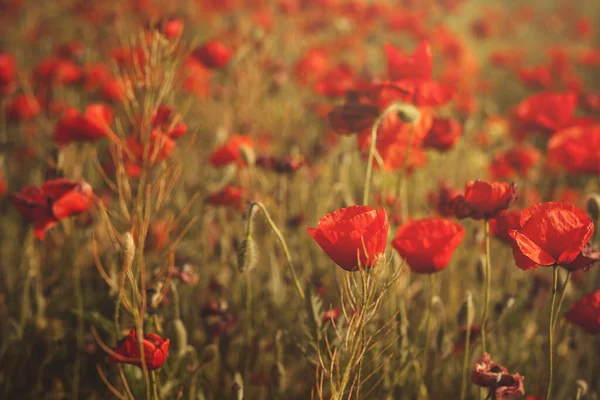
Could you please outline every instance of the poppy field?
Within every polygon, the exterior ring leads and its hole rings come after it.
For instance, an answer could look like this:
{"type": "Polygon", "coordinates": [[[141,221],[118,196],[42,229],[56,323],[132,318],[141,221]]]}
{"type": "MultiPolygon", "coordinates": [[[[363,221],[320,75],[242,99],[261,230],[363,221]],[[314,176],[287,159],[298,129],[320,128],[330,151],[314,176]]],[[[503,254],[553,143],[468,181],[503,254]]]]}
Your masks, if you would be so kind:
{"type": "Polygon", "coordinates": [[[105,0],[2,0],[0,8],[0,399],[243,400],[331,399],[598,400],[600,396],[600,238],[600,5],[593,1],[367,0],[105,0]]]}

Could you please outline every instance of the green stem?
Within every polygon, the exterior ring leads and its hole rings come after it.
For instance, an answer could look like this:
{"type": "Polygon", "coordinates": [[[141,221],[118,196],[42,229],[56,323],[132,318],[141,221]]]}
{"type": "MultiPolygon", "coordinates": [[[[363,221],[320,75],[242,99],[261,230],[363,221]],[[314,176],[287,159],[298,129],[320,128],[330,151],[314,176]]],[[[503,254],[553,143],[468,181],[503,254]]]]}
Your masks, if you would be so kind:
{"type": "Polygon", "coordinates": [[[410,132],[402,168],[400,177],[399,188],[398,192],[400,198],[401,218],[401,223],[406,223],[408,216],[408,204],[406,186],[407,174],[410,156],[412,148],[412,144],[415,131],[414,124],[411,124],[410,132]]]}
{"type": "Polygon", "coordinates": [[[434,282],[434,275],[432,272],[429,276],[429,281],[430,289],[427,314],[425,338],[423,354],[424,358],[423,359],[423,373],[426,374],[427,365],[428,351],[430,339],[430,332],[431,322],[433,310],[434,282]]]}
{"type": "Polygon", "coordinates": [[[363,201],[363,205],[367,205],[369,200],[371,178],[372,174],[373,164],[373,160],[375,156],[376,148],[377,132],[386,115],[390,112],[398,109],[398,104],[392,104],[383,111],[375,121],[372,127],[371,132],[371,140],[369,148],[368,158],[367,163],[367,168],[364,182],[363,201]]]}
{"type": "Polygon", "coordinates": [[[80,353],[83,349],[85,342],[85,336],[83,316],[84,312],[83,294],[82,294],[80,269],[75,260],[72,260],[73,264],[73,275],[74,289],[76,301],[77,313],[77,319],[76,342],[77,346],[75,360],[72,392],[72,399],[79,399],[79,390],[81,362],[81,357],[80,353]]]}
{"type": "Polygon", "coordinates": [[[264,215],[271,229],[277,237],[279,241],[282,246],[287,263],[288,268],[293,279],[296,290],[301,299],[304,300],[305,296],[304,292],[292,264],[291,256],[287,245],[285,239],[275,224],[266,208],[262,203],[258,202],[253,202],[250,206],[250,208],[256,206],[260,208],[264,215]]]}
{"type": "Polygon", "coordinates": [[[550,400],[551,398],[553,375],[554,337],[554,317],[556,296],[558,280],[558,266],[554,264],[553,269],[553,283],[551,303],[550,311],[549,332],[549,376],[545,398],[545,400],[550,400]]]}
{"type": "Polygon", "coordinates": [[[160,400],[160,397],[158,389],[158,379],[156,373],[157,372],[153,370],[151,373],[152,388],[154,397],[156,400],[160,400]]]}
{"type": "Polygon", "coordinates": [[[491,268],[490,245],[490,232],[489,221],[487,218],[484,220],[485,234],[486,255],[485,272],[484,304],[481,320],[481,327],[482,347],[483,353],[487,353],[487,326],[486,328],[487,320],[487,313],[489,306],[489,302],[491,282],[491,268]]]}
{"type": "Polygon", "coordinates": [[[553,330],[554,332],[555,328],[564,299],[570,279],[572,271],[568,271],[564,282],[561,294],[559,300],[558,304],[557,309],[553,317],[553,330]]]}
{"type": "Polygon", "coordinates": [[[471,295],[469,292],[467,302],[467,320],[465,346],[464,351],[462,371],[461,388],[461,400],[465,400],[466,397],[467,379],[469,367],[470,351],[471,329],[471,322],[473,318],[472,314],[471,299],[471,295]]]}

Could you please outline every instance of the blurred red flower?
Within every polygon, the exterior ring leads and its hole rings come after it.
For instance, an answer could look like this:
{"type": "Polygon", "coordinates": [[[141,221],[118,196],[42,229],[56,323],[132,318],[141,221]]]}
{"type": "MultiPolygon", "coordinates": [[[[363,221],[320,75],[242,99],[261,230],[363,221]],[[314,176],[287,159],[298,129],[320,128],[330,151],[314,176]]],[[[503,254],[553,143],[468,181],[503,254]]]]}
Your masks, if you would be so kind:
{"type": "Polygon", "coordinates": [[[461,195],[461,192],[445,182],[440,182],[438,190],[435,192],[430,192],[428,195],[428,200],[430,204],[437,212],[440,216],[445,217],[451,217],[455,216],[454,209],[454,205],[453,201],[455,197],[461,195]]]}
{"type": "Polygon", "coordinates": [[[600,125],[587,126],[577,126],[562,130],[554,134],[547,144],[549,162],[560,165],[568,172],[575,175],[580,174],[585,174],[600,175],[600,125]]]}
{"type": "Polygon", "coordinates": [[[552,70],[547,66],[537,66],[532,68],[521,68],[517,71],[518,77],[522,84],[528,88],[539,90],[540,89],[551,89],[553,83],[553,79],[552,70]]]}
{"type": "MultiPolygon", "coordinates": [[[[142,363],[140,353],[140,345],[138,339],[137,333],[133,328],[126,337],[118,342],[113,354],[110,354],[107,362],[111,364],[130,364],[142,368],[142,363]]],[[[155,370],[161,367],[167,359],[170,342],[170,339],[164,339],[156,334],[144,334],[143,338],[144,360],[148,370],[155,370]]]]}
{"type": "Polygon", "coordinates": [[[177,139],[186,134],[188,130],[188,126],[181,119],[173,107],[163,105],[158,108],[152,121],[152,126],[156,128],[160,128],[161,131],[173,139],[177,139]]]}
{"type": "Polygon", "coordinates": [[[317,228],[307,228],[308,232],[329,257],[339,266],[347,271],[355,271],[359,269],[359,264],[365,268],[374,267],[383,257],[386,245],[389,226],[387,213],[383,208],[376,210],[367,206],[356,205],[340,209],[326,215],[320,219],[317,228]]]}
{"type": "Polygon", "coordinates": [[[0,52],[0,95],[8,94],[12,92],[16,86],[16,61],[13,55],[9,53],[0,52]]]}
{"type": "Polygon", "coordinates": [[[515,115],[521,127],[521,136],[535,130],[539,131],[552,133],[566,126],[573,116],[577,103],[577,98],[576,94],[568,92],[564,93],[548,92],[543,92],[533,95],[525,99],[519,103],[515,110],[515,115]]]}
{"type": "Polygon", "coordinates": [[[227,206],[232,207],[239,210],[244,210],[246,197],[246,192],[241,188],[233,186],[227,186],[216,193],[210,195],[206,197],[205,202],[209,204],[220,206],[227,206]]]}
{"type": "Polygon", "coordinates": [[[600,333],[600,290],[597,290],[588,294],[573,304],[569,310],[565,315],[565,318],[571,323],[579,326],[589,333],[594,335],[600,333]]]}
{"type": "Polygon", "coordinates": [[[456,120],[449,118],[441,118],[435,117],[432,122],[432,126],[424,138],[423,145],[426,148],[431,148],[443,152],[452,149],[462,134],[462,127],[456,120]]]}
{"type": "Polygon", "coordinates": [[[254,145],[251,137],[247,136],[238,135],[232,137],[224,144],[213,151],[209,159],[210,164],[216,167],[223,167],[232,163],[236,163],[240,167],[246,167],[246,157],[244,156],[244,152],[253,152],[254,145]]]}
{"type": "Polygon", "coordinates": [[[567,203],[546,202],[530,206],[522,211],[520,219],[520,228],[508,231],[513,240],[513,254],[518,267],[525,270],[532,269],[542,266],[565,265],[574,262],[588,242],[594,231],[594,226],[592,221],[583,210],[567,203]]]}
{"type": "Polygon", "coordinates": [[[193,50],[192,57],[201,62],[206,67],[212,69],[217,69],[226,66],[230,61],[233,55],[233,51],[223,43],[217,40],[209,40],[201,46],[193,50]]]}
{"type": "Polygon", "coordinates": [[[490,166],[490,172],[492,179],[496,180],[505,179],[513,179],[518,175],[523,177],[527,177],[530,169],[537,163],[541,156],[540,152],[535,148],[527,146],[517,146],[502,152],[496,153],[490,166]]]}
{"type": "Polygon", "coordinates": [[[6,193],[8,186],[5,180],[4,180],[2,171],[0,169],[0,197],[1,197],[6,193]]]}
{"type": "Polygon", "coordinates": [[[6,112],[9,119],[15,121],[27,121],[32,119],[38,116],[41,110],[40,102],[35,97],[29,96],[25,94],[20,94],[15,97],[6,107],[6,112]]]}
{"type": "Polygon", "coordinates": [[[513,204],[516,199],[516,185],[513,183],[509,184],[501,182],[491,182],[479,180],[466,182],[464,194],[460,194],[453,199],[455,214],[458,218],[487,219],[493,218],[499,216],[501,212],[507,209],[513,204]]]}
{"type": "Polygon", "coordinates": [[[508,244],[512,244],[513,240],[508,232],[511,230],[520,229],[520,222],[521,210],[512,210],[510,211],[503,212],[496,217],[489,220],[490,225],[490,229],[493,235],[500,240],[508,244]]]}
{"type": "Polygon", "coordinates": [[[318,48],[312,48],[307,50],[296,63],[294,70],[296,78],[299,84],[303,85],[315,81],[325,74],[329,67],[329,55],[326,49],[316,47],[318,48]]]}
{"type": "Polygon", "coordinates": [[[77,141],[95,141],[110,135],[110,125],[113,120],[113,113],[109,106],[102,104],[93,104],[88,106],[83,114],[75,109],[68,110],[65,117],[58,122],[54,130],[54,139],[57,144],[64,145],[77,141]]]}
{"type": "Polygon", "coordinates": [[[484,353],[481,359],[474,364],[471,374],[471,382],[479,386],[489,388],[493,394],[487,397],[500,400],[510,397],[524,395],[523,377],[518,374],[510,374],[506,368],[494,362],[488,353],[484,353]]]}
{"type": "Polygon", "coordinates": [[[355,134],[368,129],[372,126],[381,112],[380,106],[359,98],[358,92],[349,92],[346,101],[343,105],[337,106],[328,114],[329,123],[336,133],[344,135],[355,134]]]}
{"type": "Polygon", "coordinates": [[[35,82],[40,86],[72,84],[77,83],[82,78],[83,74],[81,67],[70,60],[51,57],[43,60],[34,70],[33,75],[35,82]]]}
{"type": "Polygon", "coordinates": [[[40,187],[32,186],[25,187],[19,192],[12,194],[12,202],[23,217],[33,222],[34,226],[34,233],[39,239],[43,239],[46,231],[55,225],[59,220],[85,212],[88,208],[92,195],[92,189],[90,185],[83,181],[77,182],[61,178],[45,182],[40,187]]]}
{"type": "Polygon", "coordinates": [[[404,225],[399,227],[396,237],[391,244],[406,261],[412,272],[424,274],[437,272],[447,267],[455,250],[459,246],[463,239],[465,234],[465,230],[460,224],[448,219],[429,218],[429,219],[414,220],[404,225]]]}

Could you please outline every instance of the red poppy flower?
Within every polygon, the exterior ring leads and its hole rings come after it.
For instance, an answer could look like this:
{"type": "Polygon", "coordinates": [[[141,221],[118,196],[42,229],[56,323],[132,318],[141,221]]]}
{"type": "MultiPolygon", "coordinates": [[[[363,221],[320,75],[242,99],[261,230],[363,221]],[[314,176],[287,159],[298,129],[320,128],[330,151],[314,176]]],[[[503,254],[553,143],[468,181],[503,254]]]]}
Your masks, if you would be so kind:
{"type": "Polygon", "coordinates": [[[370,128],[374,123],[381,112],[381,109],[378,105],[361,101],[357,93],[350,93],[347,100],[343,105],[335,107],[328,115],[328,119],[331,126],[337,133],[344,135],[354,134],[370,128]]]}
{"type": "Polygon", "coordinates": [[[341,313],[339,308],[333,308],[323,313],[322,320],[323,323],[333,323],[337,321],[341,313]]]}
{"type": "Polygon", "coordinates": [[[421,41],[413,53],[408,57],[389,43],[384,43],[384,49],[387,59],[387,70],[388,76],[391,80],[412,79],[426,80],[431,79],[433,69],[432,66],[433,60],[431,47],[427,41],[421,41]]]}
{"type": "Polygon", "coordinates": [[[453,199],[462,194],[460,191],[449,185],[445,182],[440,182],[437,192],[432,192],[428,194],[428,199],[430,204],[437,212],[440,216],[445,217],[451,217],[455,215],[454,210],[454,206],[453,199]]]}
{"type": "Polygon", "coordinates": [[[152,127],[160,127],[160,130],[175,140],[186,134],[188,130],[188,126],[178,118],[176,111],[171,106],[160,106],[157,111],[152,121],[152,127]]]}
{"type": "Polygon", "coordinates": [[[493,395],[487,397],[499,400],[515,396],[524,395],[523,377],[518,374],[510,374],[506,368],[494,362],[488,353],[484,353],[481,359],[474,364],[471,374],[471,382],[479,386],[489,388],[493,395]]]}
{"type": "Polygon", "coordinates": [[[1,197],[6,193],[8,186],[3,177],[2,171],[0,171],[0,197],[1,197]]]}
{"type": "Polygon", "coordinates": [[[84,114],[80,114],[77,110],[70,110],[64,118],[57,123],[54,132],[54,140],[60,145],[65,145],[77,141],[95,141],[110,135],[110,130],[109,126],[112,122],[113,118],[112,110],[108,106],[101,104],[92,104],[86,108],[84,114]]]}
{"type": "Polygon", "coordinates": [[[594,335],[600,333],[600,290],[597,290],[583,297],[578,301],[574,303],[564,317],[571,323],[579,326],[589,333],[594,335]]]}
{"type": "Polygon", "coordinates": [[[315,83],[313,89],[316,93],[324,96],[335,97],[340,97],[345,95],[347,91],[353,88],[355,84],[355,73],[351,66],[344,64],[340,64],[324,73],[315,83]]]}
{"type": "Polygon", "coordinates": [[[307,164],[303,157],[299,156],[288,156],[280,158],[273,156],[262,155],[256,158],[256,166],[276,172],[282,174],[292,174],[305,165],[307,164]]]}
{"type": "Polygon", "coordinates": [[[423,145],[426,148],[431,148],[443,152],[452,149],[462,134],[462,127],[456,120],[449,118],[439,118],[434,118],[430,129],[424,138],[423,145]]]}
{"type": "Polygon", "coordinates": [[[84,78],[83,81],[83,86],[86,90],[90,91],[94,91],[99,89],[111,76],[110,70],[106,65],[102,64],[89,64],[84,66],[83,73],[84,78]]]}
{"type": "Polygon", "coordinates": [[[88,208],[92,194],[92,189],[90,185],[85,182],[76,182],[66,179],[61,178],[45,182],[39,187],[33,186],[29,186],[12,195],[12,200],[15,206],[24,217],[34,223],[34,233],[39,239],[43,239],[46,231],[55,225],[59,220],[85,212],[88,208]]]}
{"type": "Polygon", "coordinates": [[[517,73],[520,81],[527,87],[533,89],[550,89],[552,85],[553,77],[551,69],[547,66],[539,66],[528,69],[524,68],[519,69],[517,73]]]}
{"type": "Polygon", "coordinates": [[[577,96],[573,93],[565,93],[543,92],[531,96],[519,103],[515,111],[515,115],[520,123],[529,129],[547,132],[553,132],[565,127],[572,117],[577,104],[577,96]]]}
{"type": "MultiPolygon", "coordinates": [[[[465,349],[466,340],[467,332],[467,327],[462,326],[459,331],[458,336],[454,344],[453,354],[455,355],[463,353],[465,349]]],[[[481,330],[480,326],[476,325],[471,325],[469,331],[470,329],[470,345],[472,346],[481,334],[481,330]]]]}
{"type": "Polygon", "coordinates": [[[295,75],[298,83],[303,84],[316,81],[319,78],[329,69],[329,55],[326,49],[320,48],[311,48],[297,61],[295,68],[295,75]]]}
{"type": "Polygon", "coordinates": [[[246,193],[244,189],[232,186],[227,186],[216,193],[209,195],[205,200],[206,203],[219,206],[227,206],[235,208],[239,210],[244,210],[245,206],[246,197],[246,193]]]}
{"type": "Polygon", "coordinates": [[[210,40],[197,48],[192,53],[192,57],[201,62],[206,67],[212,69],[217,69],[226,66],[230,61],[233,55],[233,51],[218,40],[210,40]]]}
{"type": "Polygon", "coordinates": [[[509,234],[513,239],[513,254],[518,267],[525,270],[543,266],[564,265],[574,262],[588,242],[594,231],[594,226],[592,221],[585,212],[571,204],[565,203],[547,202],[530,206],[521,212],[520,229],[510,230],[509,234]]]}
{"type": "Polygon", "coordinates": [[[502,213],[498,216],[489,220],[490,228],[493,235],[500,240],[508,244],[512,244],[514,242],[508,232],[511,230],[518,229],[520,228],[520,224],[521,210],[510,210],[502,213]]]}
{"type": "Polygon", "coordinates": [[[13,55],[9,53],[0,52],[0,95],[7,94],[13,91],[16,85],[16,61],[13,55]]]}
{"type": "Polygon", "coordinates": [[[496,180],[503,179],[511,179],[519,175],[527,178],[530,169],[537,163],[541,156],[540,152],[535,148],[527,146],[518,146],[502,152],[495,154],[494,158],[490,167],[491,178],[496,180]]]}
{"type": "Polygon", "coordinates": [[[561,266],[566,269],[573,272],[582,271],[587,271],[599,261],[600,261],[600,251],[595,250],[588,242],[584,247],[579,255],[571,262],[562,264],[561,266]]]}
{"type": "MultiPolygon", "coordinates": [[[[148,370],[155,370],[162,367],[168,355],[170,340],[161,338],[158,334],[143,334],[144,361],[148,370]]],[[[118,342],[117,347],[114,351],[115,354],[110,355],[107,362],[111,364],[130,364],[142,368],[142,363],[140,355],[140,346],[136,332],[133,328],[125,338],[118,342]]]]}
{"type": "Polygon", "coordinates": [[[253,140],[248,136],[237,135],[230,138],[226,143],[214,150],[209,159],[210,164],[216,167],[223,167],[232,163],[236,163],[240,167],[246,166],[246,161],[243,152],[253,152],[253,140]]]}
{"type": "Polygon", "coordinates": [[[465,230],[460,224],[448,219],[429,218],[429,219],[414,220],[404,225],[399,227],[396,237],[391,244],[407,262],[411,270],[415,273],[432,273],[440,271],[447,267],[455,250],[461,243],[465,234],[465,230]]]}
{"type": "Polygon", "coordinates": [[[487,219],[499,216],[501,212],[507,209],[513,204],[516,199],[516,185],[513,183],[509,184],[501,182],[491,182],[479,180],[466,182],[464,194],[455,197],[453,201],[454,205],[455,214],[458,218],[487,219]]]}
{"type": "Polygon", "coordinates": [[[562,130],[553,135],[547,143],[549,162],[553,164],[562,166],[566,171],[572,174],[585,174],[600,175],[600,125],[595,125],[587,127],[578,126],[562,130]]]}
{"type": "Polygon", "coordinates": [[[339,266],[347,271],[355,271],[359,269],[359,265],[365,268],[375,267],[383,256],[386,245],[388,230],[388,219],[387,212],[383,209],[376,210],[370,207],[357,205],[343,208],[328,214],[320,219],[317,228],[311,228],[307,227],[307,231],[331,259],[339,266]]]}
{"type": "Polygon", "coordinates": [[[34,118],[40,113],[41,109],[39,101],[34,97],[23,94],[20,94],[13,99],[11,103],[7,105],[6,112],[10,120],[17,121],[26,121],[30,120],[34,118]]]}
{"type": "Polygon", "coordinates": [[[145,159],[151,168],[158,163],[165,160],[172,154],[175,149],[176,145],[175,141],[168,136],[157,130],[152,130],[149,140],[151,141],[150,145],[146,153],[143,152],[146,146],[138,135],[128,138],[126,142],[126,145],[130,151],[133,158],[128,157],[128,152],[124,154],[125,167],[129,176],[136,178],[140,176],[142,166],[145,159]]]}
{"type": "Polygon", "coordinates": [[[37,66],[33,73],[37,83],[43,86],[50,85],[55,85],[72,84],[78,82],[82,76],[82,71],[81,67],[72,61],[53,57],[44,60],[37,66]]]}

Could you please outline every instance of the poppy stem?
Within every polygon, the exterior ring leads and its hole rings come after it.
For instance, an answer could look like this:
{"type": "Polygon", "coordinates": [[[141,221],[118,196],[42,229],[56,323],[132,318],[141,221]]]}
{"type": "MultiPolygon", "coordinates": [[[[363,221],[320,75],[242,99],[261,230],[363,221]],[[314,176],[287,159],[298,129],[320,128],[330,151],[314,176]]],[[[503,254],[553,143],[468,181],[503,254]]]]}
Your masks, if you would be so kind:
{"type": "Polygon", "coordinates": [[[551,398],[553,375],[554,342],[553,338],[554,328],[554,317],[556,297],[557,288],[558,280],[558,266],[554,264],[553,269],[553,283],[551,303],[550,311],[549,332],[549,376],[547,388],[545,398],[545,400],[550,400],[551,398]]]}
{"type": "Polygon", "coordinates": [[[489,221],[487,218],[484,220],[485,236],[486,257],[485,270],[485,278],[484,301],[484,305],[481,320],[481,327],[482,347],[483,353],[487,353],[487,337],[486,335],[487,331],[486,327],[487,319],[487,313],[489,306],[489,299],[491,283],[491,267],[490,244],[490,232],[489,221]]]}
{"type": "Polygon", "coordinates": [[[469,291],[467,294],[467,320],[466,333],[464,353],[463,360],[462,372],[461,387],[461,400],[465,400],[466,396],[467,380],[469,366],[470,352],[471,330],[471,325],[473,318],[472,296],[469,291]]]}
{"type": "Polygon", "coordinates": [[[404,159],[400,176],[400,180],[398,190],[398,194],[400,198],[400,203],[402,223],[406,223],[408,218],[408,205],[406,187],[406,178],[411,152],[413,139],[415,131],[414,124],[411,124],[409,137],[406,150],[404,159]]]}
{"type": "Polygon", "coordinates": [[[373,160],[375,156],[376,150],[377,133],[380,125],[389,112],[394,111],[398,109],[398,104],[392,104],[385,109],[379,116],[375,121],[372,127],[371,132],[371,139],[369,149],[366,174],[364,184],[363,200],[362,205],[368,205],[369,199],[370,185],[372,173],[373,165],[373,160]]]}
{"type": "Polygon", "coordinates": [[[153,370],[152,372],[151,370],[151,378],[152,384],[153,394],[156,400],[160,400],[160,398],[158,390],[158,379],[156,373],[157,372],[153,370]]]}
{"type": "Polygon", "coordinates": [[[278,239],[283,248],[289,271],[292,276],[296,290],[301,299],[304,300],[305,296],[304,292],[297,276],[293,266],[291,256],[287,245],[285,239],[275,224],[265,206],[260,202],[254,202],[250,204],[250,208],[257,206],[263,213],[271,229],[278,239]]]}
{"type": "Polygon", "coordinates": [[[434,275],[432,272],[429,276],[429,297],[427,314],[425,338],[424,347],[423,369],[423,373],[426,373],[427,360],[428,356],[428,351],[430,339],[430,331],[431,323],[433,308],[434,284],[434,275]]]}
{"type": "Polygon", "coordinates": [[[556,324],[564,299],[570,279],[572,271],[567,271],[567,274],[564,282],[556,311],[553,317],[553,331],[555,330],[556,324]]]}

